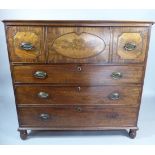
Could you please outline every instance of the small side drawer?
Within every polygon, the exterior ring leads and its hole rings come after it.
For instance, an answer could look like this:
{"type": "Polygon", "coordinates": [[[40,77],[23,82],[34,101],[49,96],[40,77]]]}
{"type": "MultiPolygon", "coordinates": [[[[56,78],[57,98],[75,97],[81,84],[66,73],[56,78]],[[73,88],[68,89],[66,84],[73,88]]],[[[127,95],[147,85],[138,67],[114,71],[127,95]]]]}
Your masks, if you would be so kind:
{"type": "Polygon", "coordinates": [[[112,62],[115,63],[144,63],[145,61],[148,50],[148,44],[150,28],[146,27],[114,27],[112,28],[113,38],[113,51],[112,62]]]}
{"type": "Polygon", "coordinates": [[[43,27],[39,26],[36,27],[32,26],[10,26],[6,28],[8,44],[9,54],[11,62],[22,62],[22,63],[45,62],[45,58],[44,47],[44,42],[43,27]]]}
{"type": "Polygon", "coordinates": [[[81,65],[65,64],[63,65],[24,65],[14,66],[13,70],[14,82],[17,83],[42,83],[63,84],[74,84],[79,85],[77,84],[86,85],[95,85],[112,84],[133,83],[142,83],[143,67],[141,66],[113,66],[93,65],[84,65],[86,64],[81,65]]]}
{"type": "Polygon", "coordinates": [[[94,86],[90,87],[78,86],[77,87],[71,86],[58,86],[60,87],[52,86],[46,86],[42,85],[36,86],[23,86],[19,85],[21,86],[15,86],[16,90],[16,100],[17,104],[22,105],[42,105],[51,104],[49,105],[55,104],[59,104],[57,105],[63,104],[76,105],[74,104],[89,105],[98,105],[96,104],[105,105],[127,105],[138,106],[139,104],[139,100],[141,91],[141,87],[140,86],[134,87],[136,86],[94,86]]]}
{"type": "Polygon", "coordinates": [[[113,107],[93,106],[55,106],[51,107],[26,107],[18,108],[20,127],[43,127],[41,128],[48,127],[55,127],[60,128],[62,129],[66,127],[70,128],[74,127],[109,127],[132,126],[136,126],[137,116],[137,108],[126,107],[122,108],[123,107],[117,108],[113,107]]]}

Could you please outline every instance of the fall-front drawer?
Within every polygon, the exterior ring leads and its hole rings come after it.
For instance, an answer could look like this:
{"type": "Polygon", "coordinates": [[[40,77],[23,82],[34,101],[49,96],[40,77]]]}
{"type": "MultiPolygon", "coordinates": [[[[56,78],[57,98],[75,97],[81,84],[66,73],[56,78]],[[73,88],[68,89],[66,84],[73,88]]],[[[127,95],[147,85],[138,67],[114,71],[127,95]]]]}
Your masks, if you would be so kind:
{"type": "Polygon", "coordinates": [[[16,94],[16,98],[17,104],[33,105],[33,104],[37,105],[39,104],[43,105],[50,104],[96,104],[106,105],[105,104],[109,105],[113,104],[114,105],[127,105],[138,106],[139,104],[139,99],[141,90],[141,86],[112,86],[96,86],[88,87],[80,86],[76,87],[72,86],[61,86],[57,87],[53,86],[47,86],[41,85],[37,86],[31,85],[33,86],[23,86],[19,85],[21,86],[15,86],[16,94]]]}
{"type": "Polygon", "coordinates": [[[97,106],[54,106],[52,107],[22,107],[18,108],[19,119],[20,127],[56,127],[61,129],[59,130],[63,130],[63,128],[67,128],[78,127],[76,128],[83,127],[113,127],[128,126],[132,127],[136,126],[137,116],[137,108],[127,107],[123,107],[117,108],[115,107],[97,106]]]}
{"type": "Polygon", "coordinates": [[[81,65],[68,64],[64,64],[65,65],[23,65],[18,65],[13,67],[13,72],[14,82],[17,83],[44,83],[65,84],[75,84],[94,85],[112,84],[133,83],[142,83],[143,67],[141,66],[109,66],[85,64],[81,65]]]}

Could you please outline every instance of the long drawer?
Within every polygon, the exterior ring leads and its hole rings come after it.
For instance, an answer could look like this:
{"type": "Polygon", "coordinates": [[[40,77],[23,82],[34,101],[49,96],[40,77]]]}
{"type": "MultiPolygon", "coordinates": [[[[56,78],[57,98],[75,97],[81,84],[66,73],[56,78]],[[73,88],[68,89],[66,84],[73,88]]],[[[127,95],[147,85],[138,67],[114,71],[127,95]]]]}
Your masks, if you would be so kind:
{"type": "Polygon", "coordinates": [[[60,87],[52,86],[43,86],[45,85],[33,86],[35,85],[29,86],[22,85],[18,86],[15,86],[16,94],[16,98],[17,104],[29,104],[27,105],[35,104],[39,104],[43,105],[48,104],[70,104],[68,105],[77,104],[98,104],[105,105],[103,104],[111,105],[109,104],[118,105],[130,105],[137,106],[139,103],[139,99],[141,91],[141,87],[139,86],[91,86],[93,87],[81,86],[76,87],[72,86],[58,86],[60,87]]]}
{"type": "Polygon", "coordinates": [[[118,108],[114,107],[94,106],[96,107],[90,106],[55,106],[51,107],[22,107],[18,108],[19,119],[20,127],[56,127],[61,129],[66,128],[70,128],[75,127],[79,128],[80,127],[118,127],[123,126],[127,127],[134,126],[136,125],[137,117],[137,108],[127,107],[120,107],[118,108]]]}
{"type": "Polygon", "coordinates": [[[42,83],[63,84],[74,84],[95,85],[112,84],[133,83],[142,83],[143,67],[141,66],[112,66],[94,65],[90,65],[86,64],[80,65],[69,64],[65,64],[63,65],[22,65],[14,66],[13,69],[14,82],[17,83],[42,83]]]}

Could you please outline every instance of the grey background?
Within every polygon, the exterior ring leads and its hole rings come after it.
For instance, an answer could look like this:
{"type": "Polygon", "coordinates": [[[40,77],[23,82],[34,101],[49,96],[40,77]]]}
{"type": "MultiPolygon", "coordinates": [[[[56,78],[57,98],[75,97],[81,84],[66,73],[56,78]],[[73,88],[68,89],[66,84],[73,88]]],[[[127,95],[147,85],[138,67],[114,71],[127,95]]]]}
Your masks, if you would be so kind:
{"type": "MultiPolygon", "coordinates": [[[[19,135],[17,131],[18,126],[14,98],[13,90],[11,80],[8,58],[6,43],[5,39],[4,26],[2,22],[0,22],[0,144],[155,144],[155,114],[154,116],[155,108],[155,70],[155,26],[152,27],[152,30],[150,44],[146,74],[141,108],[140,113],[139,121],[138,125],[140,129],[138,132],[137,138],[134,140],[129,139],[126,132],[115,131],[105,132],[102,131],[98,132],[42,132],[40,133],[36,132],[30,134],[30,138],[32,136],[34,137],[24,141],[20,140],[19,135]]],[[[57,19],[70,20],[85,20],[83,19],[92,20],[148,20],[155,21],[155,10],[0,10],[0,20],[7,19],[31,19],[38,20],[36,19],[47,20],[57,19]]]]}

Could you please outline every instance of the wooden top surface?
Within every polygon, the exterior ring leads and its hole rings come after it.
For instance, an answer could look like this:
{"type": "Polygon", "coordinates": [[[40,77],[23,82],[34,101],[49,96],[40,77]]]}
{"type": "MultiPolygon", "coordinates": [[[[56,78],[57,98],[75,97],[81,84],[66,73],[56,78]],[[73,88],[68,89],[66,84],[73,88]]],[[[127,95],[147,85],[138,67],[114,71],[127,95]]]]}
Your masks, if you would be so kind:
{"type": "Polygon", "coordinates": [[[154,24],[154,22],[152,21],[123,21],[117,20],[119,21],[115,20],[3,20],[3,22],[7,25],[37,25],[54,26],[150,26],[154,24]]]}

